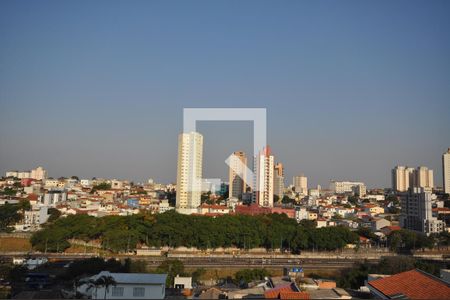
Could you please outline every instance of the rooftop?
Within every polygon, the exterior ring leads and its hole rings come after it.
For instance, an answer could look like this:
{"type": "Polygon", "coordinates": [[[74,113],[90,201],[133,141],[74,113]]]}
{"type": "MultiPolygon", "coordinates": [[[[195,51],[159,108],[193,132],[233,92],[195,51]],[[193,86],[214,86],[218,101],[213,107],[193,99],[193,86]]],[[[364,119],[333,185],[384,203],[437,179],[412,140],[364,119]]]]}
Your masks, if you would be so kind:
{"type": "Polygon", "coordinates": [[[369,287],[388,297],[390,297],[402,295],[410,299],[450,299],[450,286],[446,283],[438,278],[431,275],[425,272],[416,269],[393,275],[389,277],[378,279],[368,282],[369,287]]]}
{"type": "Polygon", "coordinates": [[[142,284],[165,284],[167,276],[167,274],[160,274],[138,273],[111,273],[107,271],[103,271],[98,274],[93,276],[94,279],[98,278],[102,276],[109,276],[113,277],[116,283],[142,284]]]}

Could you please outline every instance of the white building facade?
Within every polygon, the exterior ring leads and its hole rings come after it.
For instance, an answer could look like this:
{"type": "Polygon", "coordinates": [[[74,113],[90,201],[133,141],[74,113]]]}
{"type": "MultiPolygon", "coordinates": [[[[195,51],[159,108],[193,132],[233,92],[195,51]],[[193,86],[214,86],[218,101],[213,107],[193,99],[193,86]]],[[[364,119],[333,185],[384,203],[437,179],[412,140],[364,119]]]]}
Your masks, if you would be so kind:
{"type": "Polygon", "coordinates": [[[356,190],[357,191],[364,194],[358,194],[362,197],[365,196],[366,187],[364,183],[362,182],[342,181],[332,181],[330,187],[334,192],[338,194],[349,193],[356,193],[356,190]]]}
{"type": "Polygon", "coordinates": [[[293,183],[295,191],[301,195],[305,196],[308,195],[308,182],[307,177],[302,174],[302,175],[293,177],[293,183]]]}
{"type": "Polygon", "coordinates": [[[178,144],[178,155],[177,178],[176,201],[176,206],[178,212],[185,213],[191,213],[196,212],[196,210],[201,203],[202,179],[202,168],[203,146],[203,137],[200,133],[194,132],[184,133],[179,135],[178,144]]]}
{"type": "Polygon", "coordinates": [[[233,198],[242,199],[242,194],[246,192],[247,183],[245,179],[246,177],[246,173],[247,159],[245,153],[242,151],[235,151],[231,157],[229,163],[230,163],[229,174],[229,198],[233,198]]]}
{"type": "Polygon", "coordinates": [[[88,288],[88,285],[84,285],[79,288],[79,292],[83,294],[91,293],[91,299],[165,299],[165,285],[167,274],[128,273],[111,273],[107,271],[103,271],[98,274],[91,277],[91,279],[95,280],[101,277],[111,277],[115,283],[107,287],[101,285],[88,288]]]}
{"type": "Polygon", "coordinates": [[[450,148],[448,148],[448,150],[444,153],[442,157],[443,177],[443,184],[444,192],[448,194],[450,194],[450,148]]]}
{"type": "Polygon", "coordinates": [[[274,195],[278,196],[279,200],[283,199],[285,186],[284,185],[284,168],[282,164],[281,163],[277,163],[274,168],[274,186],[273,191],[274,189],[274,195]]]}
{"type": "Polygon", "coordinates": [[[421,232],[427,234],[438,233],[445,230],[445,223],[432,215],[432,201],[433,195],[430,188],[415,188],[410,188],[408,191],[401,194],[401,206],[400,225],[404,228],[421,232]]]}
{"type": "Polygon", "coordinates": [[[255,158],[254,171],[256,181],[255,186],[257,189],[253,194],[253,201],[257,203],[259,206],[266,207],[273,207],[273,203],[274,167],[274,157],[271,153],[270,147],[266,146],[255,158]]]}

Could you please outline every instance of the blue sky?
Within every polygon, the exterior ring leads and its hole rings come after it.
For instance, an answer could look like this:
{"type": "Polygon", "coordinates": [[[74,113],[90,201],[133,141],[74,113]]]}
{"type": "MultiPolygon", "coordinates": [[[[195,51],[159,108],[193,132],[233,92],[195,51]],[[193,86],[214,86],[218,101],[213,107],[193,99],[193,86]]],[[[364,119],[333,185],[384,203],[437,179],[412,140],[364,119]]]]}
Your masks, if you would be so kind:
{"type": "MultiPolygon", "coordinates": [[[[390,168],[397,164],[425,165],[435,169],[435,181],[441,186],[441,154],[450,144],[450,3],[445,1],[67,1],[0,1],[0,172],[10,169],[29,169],[42,164],[53,177],[63,176],[128,178],[138,181],[151,177],[162,182],[175,181],[176,170],[177,134],[182,131],[182,108],[187,107],[266,107],[268,115],[268,139],[277,160],[286,166],[287,183],[294,174],[305,173],[313,184],[328,186],[330,179],[365,181],[371,187],[390,186],[390,168]]],[[[236,123],[218,122],[199,125],[205,137],[204,177],[226,177],[227,169],[224,160],[232,151],[243,149],[251,153],[252,126],[247,122],[236,123]]]]}

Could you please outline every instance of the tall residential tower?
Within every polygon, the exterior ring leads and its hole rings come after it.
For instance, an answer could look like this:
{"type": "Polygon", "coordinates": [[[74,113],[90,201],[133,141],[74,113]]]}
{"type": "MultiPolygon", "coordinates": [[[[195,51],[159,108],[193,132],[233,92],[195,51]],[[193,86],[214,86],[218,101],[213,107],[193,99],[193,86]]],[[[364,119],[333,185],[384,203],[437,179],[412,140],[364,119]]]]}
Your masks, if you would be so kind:
{"type": "Polygon", "coordinates": [[[443,169],[443,184],[444,192],[448,194],[450,194],[450,148],[448,148],[447,152],[444,153],[442,157],[443,169]]]}
{"type": "Polygon", "coordinates": [[[246,192],[247,183],[246,182],[246,173],[247,159],[245,153],[242,151],[234,152],[230,159],[229,178],[229,198],[235,198],[240,199],[242,198],[242,194],[246,192]]]}
{"type": "Polygon", "coordinates": [[[400,192],[404,192],[408,190],[408,188],[413,186],[414,178],[414,168],[411,168],[403,166],[396,166],[392,171],[392,189],[395,191],[400,192]]]}
{"type": "Polygon", "coordinates": [[[274,189],[274,195],[278,196],[279,201],[283,198],[284,192],[284,168],[282,163],[277,163],[274,168],[274,186],[273,191],[274,189]]]}
{"type": "Polygon", "coordinates": [[[293,179],[293,183],[296,194],[297,193],[304,196],[308,195],[308,188],[307,177],[302,174],[299,176],[294,176],[293,179]]]}
{"type": "Polygon", "coordinates": [[[266,146],[255,158],[254,168],[255,180],[255,188],[257,189],[253,194],[253,199],[259,206],[266,207],[273,207],[273,194],[274,176],[274,157],[271,153],[270,147],[266,146]]]}
{"type": "Polygon", "coordinates": [[[413,187],[422,188],[434,188],[433,170],[426,168],[428,167],[421,166],[416,169],[408,167],[402,166],[396,166],[392,171],[392,187],[394,191],[401,192],[406,192],[410,188],[415,188],[413,187]]]}
{"type": "Polygon", "coordinates": [[[203,137],[200,133],[194,132],[180,134],[178,140],[178,156],[177,179],[176,204],[177,211],[188,214],[196,211],[201,202],[202,174],[203,137]]]}

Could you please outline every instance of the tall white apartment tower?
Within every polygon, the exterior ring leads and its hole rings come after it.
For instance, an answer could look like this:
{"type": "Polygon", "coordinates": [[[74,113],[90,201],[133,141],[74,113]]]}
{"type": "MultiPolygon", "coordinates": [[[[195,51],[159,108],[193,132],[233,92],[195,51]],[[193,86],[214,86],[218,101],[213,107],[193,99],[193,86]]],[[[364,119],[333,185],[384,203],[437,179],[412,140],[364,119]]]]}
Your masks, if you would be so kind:
{"type": "Polygon", "coordinates": [[[447,152],[444,153],[442,157],[443,169],[443,184],[444,192],[450,194],[450,148],[448,148],[447,152]]]}
{"type": "Polygon", "coordinates": [[[302,174],[299,176],[294,176],[293,179],[293,183],[295,190],[295,192],[305,196],[308,195],[308,188],[307,177],[302,174]]]}
{"type": "Polygon", "coordinates": [[[178,155],[177,178],[176,201],[176,207],[178,212],[189,214],[196,211],[201,202],[202,174],[203,137],[200,133],[194,132],[180,134],[178,140],[178,155]]]}
{"type": "Polygon", "coordinates": [[[392,171],[392,189],[395,191],[399,192],[403,192],[407,191],[409,187],[413,187],[415,181],[414,176],[415,169],[413,168],[402,166],[396,166],[392,171]]]}
{"type": "Polygon", "coordinates": [[[37,180],[45,180],[47,177],[47,171],[42,167],[38,167],[35,169],[31,170],[31,172],[30,177],[37,180]]]}
{"type": "Polygon", "coordinates": [[[426,168],[428,167],[421,166],[416,169],[402,166],[396,166],[392,171],[392,187],[394,191],[400,192],[404,192],[411,188],[417,187],[420,188],[433,188],[434,186],[433,170],[426,168]]]}
{"type": "Polygon", "coordinates": [[[270,147],[266,146],[255,158],[254,168],[255,180],[255,186],[257,190],[253,192],[253,199],[259,206],[266,207],[273,207],[273,194],[274,178],[274,157],[271,153],[270,147]]]}
{"type": "Polygon", "coordinates": [[[428,167],[421,166],[416,169],[415,182],[415,187],[424,188],[432,188],[434,187],[434,183],[433,170],[426,168],[428,167]]]}
{"type": "Polygon", "coordinates": [[[277,163],[274,167],[274,186],[273,190],[274,195],[278,196],[279,201],[283,198],[284,192],[284,168],[282,163],[277,163]]]}
{"type": "Polygon", "coordinates": [[[242,199],[242,194],[246,192],[247,183],[245,179],[246,177],[246,170],[245,166],[247,166],[247,159],[245,153],[242,151],[235,151],[233,155],[230,160],[229,177],[229,198],[235,198],[242,199]],[[238,175],[241,174],[241,176],[238,175]]]}

